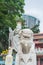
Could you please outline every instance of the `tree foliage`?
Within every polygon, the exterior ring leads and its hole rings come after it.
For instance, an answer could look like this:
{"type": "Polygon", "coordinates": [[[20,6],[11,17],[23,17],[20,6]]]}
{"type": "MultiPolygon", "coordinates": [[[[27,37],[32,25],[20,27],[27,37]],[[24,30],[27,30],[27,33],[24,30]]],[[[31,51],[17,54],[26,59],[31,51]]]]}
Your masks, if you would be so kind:
{"type": "Polygon", "coordinates": [[[14,29],[16,26],[16,18],[17,20],[16,16],[19,16],[20,17],[24,11],[23,8],[24,4],[24,0],[0,0],[0,43],[2,43],[2,47],[4,44],[5,48],[2,49],[8,48],[6,47],[8,43],[8,31],[9,33],[8,28],[11,27],[14,29]]]}
{"type": "Polygon", "coordinates": [[[39,33],[40,32],[39,27],[39,25],[36,25],[32,28],[30,29],[35,33],[39,33]]]}

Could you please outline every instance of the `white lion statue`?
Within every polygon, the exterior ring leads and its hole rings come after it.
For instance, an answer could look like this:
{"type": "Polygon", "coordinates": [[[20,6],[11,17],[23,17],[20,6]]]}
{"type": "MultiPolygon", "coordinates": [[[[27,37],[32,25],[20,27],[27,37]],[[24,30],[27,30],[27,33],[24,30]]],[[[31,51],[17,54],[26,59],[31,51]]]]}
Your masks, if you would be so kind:
{"type": "Polygon", "coordinates": [[[33,41],[33,32],[29,29],[23,29],[19,31],[17,35],[13,36],[12,45],[13,47],[12,48],[16,50],[17,54],[16,53],[15,65],[26,65],[24,64],[29,65],[36,65],[36,56],[35,49],[35,45],[33,41]]]}

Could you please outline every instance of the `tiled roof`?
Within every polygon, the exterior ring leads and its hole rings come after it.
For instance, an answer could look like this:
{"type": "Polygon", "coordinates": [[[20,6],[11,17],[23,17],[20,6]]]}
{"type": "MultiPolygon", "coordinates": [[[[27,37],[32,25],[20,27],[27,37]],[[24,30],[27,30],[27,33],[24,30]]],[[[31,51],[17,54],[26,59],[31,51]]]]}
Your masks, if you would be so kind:
{"type": "Polygon", "coordinates": [[[36,33],[32,35],[37,35],[35,36],[39,35],[43,35],[43,33],[36,33]]]}
{"type": "Polygon", "coordinates": [[[41,39],[43,39],[43,33],[36,33],[33,35],[34,37],[35,42],[34,40],[35,44],[43,44],[43,42],[40,41],[39,43],[40,38],[41,39]],[[36,40],[35,41],[35,39],[36,39],[36,40]]]}
{"type": "Polygon", "coordinates": [[[43,36],[34,36],[34,39],[43,39],[43,36]]]}
{"type": "Polygon", "coordinates": [[[43,42],[35,41],[33,42],[36,44],[43,44],[43,42]]]}

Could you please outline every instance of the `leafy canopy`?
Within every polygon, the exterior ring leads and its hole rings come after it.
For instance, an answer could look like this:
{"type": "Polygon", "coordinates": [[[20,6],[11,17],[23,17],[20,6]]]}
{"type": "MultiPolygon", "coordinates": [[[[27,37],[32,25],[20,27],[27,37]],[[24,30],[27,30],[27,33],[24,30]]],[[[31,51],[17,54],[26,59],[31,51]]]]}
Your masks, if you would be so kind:
{"type": "Polygon", "coordinates": [[[22,13],[24,12],[23,7],[24,7],[24,0],[0,0],[0,44],[2,44],[2,47],[0,47],[0,49],[2,48],[2,49],[6,49],[8,47],[8,36],[9,34],[8,33],[10,32],[8,30],[9,27],[12,27],[13,30],[16,27],[16,20],[17,18],[16,18],[18,16],[18,17],[21,17],[22,13]],[[2,47],[3,47],[3,48],[2,47]]]}

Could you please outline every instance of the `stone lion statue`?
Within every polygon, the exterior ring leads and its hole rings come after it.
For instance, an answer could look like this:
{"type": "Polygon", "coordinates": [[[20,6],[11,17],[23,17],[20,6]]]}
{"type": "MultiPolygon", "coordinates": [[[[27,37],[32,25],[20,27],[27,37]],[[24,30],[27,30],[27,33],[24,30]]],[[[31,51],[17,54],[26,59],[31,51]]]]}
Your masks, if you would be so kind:
{"type": "Polygon", "coordinates": [[[13,47],[15,49],[16,48],[17,54],[16,54],[15,65],[25,65],[26,64],[26,65],[36,65],[36,53],[35,53],[35,45],[33,41],[33,32],[30,29],[23,29],[19,31],[18,34],[13,37],[13,43],[14,43],[14,45],[13,45],[14,47],[13,47]],[[15,43],[15,42],[17,42],[15,43]],[[16,39],[16,40],[15,39],[16,39]],[[17,40],[18,39],[18,40],[17,40]],[[16,45],[15,44],[16,44],[16,45]],[[15,47],[16,46],[16,47],[15,47]]]}

